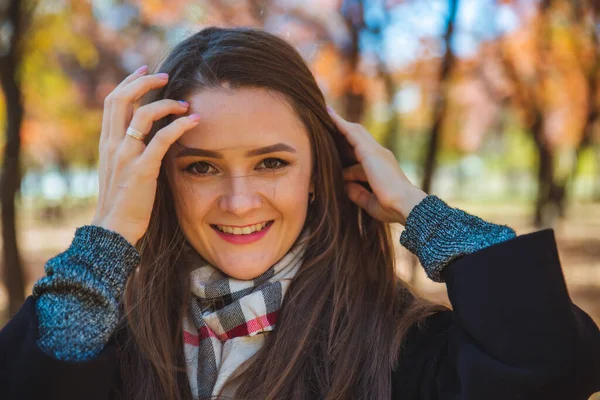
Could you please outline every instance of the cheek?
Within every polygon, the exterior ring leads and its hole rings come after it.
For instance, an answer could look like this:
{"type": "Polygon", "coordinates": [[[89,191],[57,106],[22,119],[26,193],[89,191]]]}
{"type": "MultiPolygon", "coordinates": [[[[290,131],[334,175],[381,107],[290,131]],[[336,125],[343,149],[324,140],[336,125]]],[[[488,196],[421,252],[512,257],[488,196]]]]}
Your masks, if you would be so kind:
{"type": "Polygon", "coordinates": [[[279,210],[281,214],[288,218],[299,219],[304,220],[306,214],[308,203],[308,194],[310,183],[310,175],[305,171],[300,170],[295,173],[291,173],[281,179],[273,189],[272,193],[268,197],[273,205],[279,210]]]}
{"type": "Polygon", "coordinates": [[[174,197],[176,213],[180,224],[183,228],[187,225],[194,225],[204,217],[208,213],[211,203],[216,195],[214,191],[204,186],[196,184],[190,184],[186,182],[179,182],[175,187],[174,197]]]}

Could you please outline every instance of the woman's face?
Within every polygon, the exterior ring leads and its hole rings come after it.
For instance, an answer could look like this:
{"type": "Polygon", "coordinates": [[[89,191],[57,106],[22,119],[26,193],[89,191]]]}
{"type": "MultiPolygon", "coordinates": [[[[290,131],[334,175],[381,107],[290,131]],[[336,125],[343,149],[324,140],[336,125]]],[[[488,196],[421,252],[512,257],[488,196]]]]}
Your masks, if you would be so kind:
{"type": "Polygon", "coordinates": [[[169,150],[169,175],[179,223],[188,241],[203,258],[229,276],[239,279],[248,280],[259,276],[286,254],[300,234],[306,218],[309,192],[311,188],[311,153],[309,136],[295,112],[283,96],[261,89],[214,89],[203,91],[189,98],[190,113],[198,113],[201,117],[199,124],[180,138],[169,150]]]}

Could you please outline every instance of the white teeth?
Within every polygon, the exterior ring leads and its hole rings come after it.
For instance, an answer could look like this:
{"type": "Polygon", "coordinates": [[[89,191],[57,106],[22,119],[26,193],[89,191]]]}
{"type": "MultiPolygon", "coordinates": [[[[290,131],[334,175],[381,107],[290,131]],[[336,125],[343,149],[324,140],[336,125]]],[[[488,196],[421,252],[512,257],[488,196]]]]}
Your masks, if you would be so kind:
{"type": "Polygon", "coordinates": [[[250,234],[255,232],[260,231],[269,223],[265,222],[266,223],[252,225],[243,227],[244,228],[219,225],[215,225],[220,231],[231,234],[237,235],[250,234]]]}

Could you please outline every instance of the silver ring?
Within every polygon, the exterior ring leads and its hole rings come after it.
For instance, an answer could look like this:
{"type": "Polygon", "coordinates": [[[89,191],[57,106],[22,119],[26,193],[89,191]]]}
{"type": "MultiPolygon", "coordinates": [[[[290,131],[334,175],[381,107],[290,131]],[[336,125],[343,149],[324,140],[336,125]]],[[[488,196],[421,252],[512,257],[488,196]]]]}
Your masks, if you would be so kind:
{"type": "Polygon", "coordinates": [[[145,139],[146,135],[129,126],[126,131],[126,134],[134,138],[135,139],[142,141],[145,139]]]}

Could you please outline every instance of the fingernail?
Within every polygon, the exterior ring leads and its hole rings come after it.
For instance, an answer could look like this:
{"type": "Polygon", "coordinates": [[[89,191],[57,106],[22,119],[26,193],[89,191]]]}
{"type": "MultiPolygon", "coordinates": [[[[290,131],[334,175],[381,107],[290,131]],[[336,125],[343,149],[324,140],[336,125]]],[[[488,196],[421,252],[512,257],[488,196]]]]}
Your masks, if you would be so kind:
{"type": "Polygon", "coordinates": [[[167,73],[159,73],[155,75],[161,79],[168,79],[168,77],[169,77],[167,73]]]}
{"type": "Polygon", "coordinates": [[[328,106],[326,107],[328,112],[331,113],[335,112],[334,111],[330,106],[328,106]]]}
{"type": "Polygon", "coordinates": [[[182,100],[178,100],[179,103],[185,107],[189,107],[189,103],[186,101],[182,100]]]}
{"type": "Polygon", "coordinates": [[[190,115],[189,114],[188,118],[193,121],[196,122],[198,122],[200,119],[200,115],[195,113],[190,115]]]}
{"type": "Polygon", "coordinates": [[[148,68],[148,67],[149,66],[145,65],[139,68],[135,71],[135,74],[145,74],[147,72],[148,68]]]}

